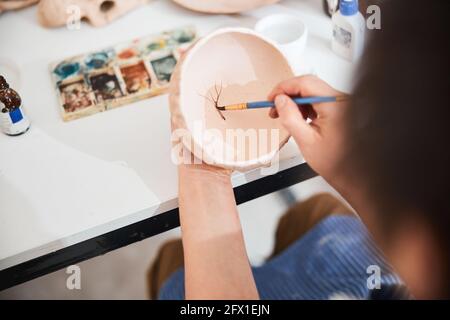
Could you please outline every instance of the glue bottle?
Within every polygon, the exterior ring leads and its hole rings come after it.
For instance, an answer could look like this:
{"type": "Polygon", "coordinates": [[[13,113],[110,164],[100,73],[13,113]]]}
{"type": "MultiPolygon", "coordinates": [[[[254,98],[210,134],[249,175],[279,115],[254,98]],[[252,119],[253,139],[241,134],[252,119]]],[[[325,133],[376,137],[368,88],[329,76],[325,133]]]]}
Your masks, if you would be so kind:
{"type": "Polygon", "coordinates": [[[353,62],[358,60],[362,54],[364,47],[365,19],[358,9],[358,0],[341,0],[339,6],[339,10],[334,13],[332,17],[333,28],[332,49],[338,55],[348,60],[353,62]]]}
{"type": "Polygon", "coordinates": [[[22,101],[20,97],[16,91],[10,88],[4,77],[0,76],[0,128],[5,134],[13,136],[22,134],[28,130],[30,126],[30,122],[24,113],[22,106],[22,101]]]}

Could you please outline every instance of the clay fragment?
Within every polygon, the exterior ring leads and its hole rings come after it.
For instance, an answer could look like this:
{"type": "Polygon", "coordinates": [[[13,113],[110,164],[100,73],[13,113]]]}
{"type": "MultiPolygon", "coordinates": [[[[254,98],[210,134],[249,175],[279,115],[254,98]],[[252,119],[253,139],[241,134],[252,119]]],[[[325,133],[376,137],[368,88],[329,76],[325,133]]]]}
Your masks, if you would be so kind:
{"type": "Polygon", "coordinates": [[[7,1],[3,0],[4,1],[0,1],[0,13],[4,11],[21,9],[32,5],[38,2],[40,0],[16,0],[10,1],[12,0],[7,1]]]}
{"type": "Polygon", "coordinates": [[[150,0],[57,0],[41,0],[38,6],[38,19],[41,24],[46,27],[57,27],[66,25],[69,15],[74,15],[67,9],[71,6],[76,6],[79,8],[80,18],[90,23],[96,27],[104,26],[128,12],[148,2],[150,0]]]}

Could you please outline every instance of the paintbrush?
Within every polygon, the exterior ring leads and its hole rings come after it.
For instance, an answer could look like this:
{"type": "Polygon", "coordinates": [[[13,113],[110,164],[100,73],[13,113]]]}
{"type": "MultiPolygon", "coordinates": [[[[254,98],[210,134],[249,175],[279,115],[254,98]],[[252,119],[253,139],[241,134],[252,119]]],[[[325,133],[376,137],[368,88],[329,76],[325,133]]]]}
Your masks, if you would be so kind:
{"type": "MultiPolygon", "coordinates": [[[[256,101],[254,102],[250,102],[234,104],[222,106],[216,106],[217,109],[221,111],[225,111],[240,110],[251,109],[266,108],[275,107],[274,101],[256,101]]],[[[344,95],[340,96],[327,96],[305,97],[290,97],[297,105],[303,105],[320,103],[331,102],[335,102],[344,101],[349,99],[349,95],[344,95]]]]}

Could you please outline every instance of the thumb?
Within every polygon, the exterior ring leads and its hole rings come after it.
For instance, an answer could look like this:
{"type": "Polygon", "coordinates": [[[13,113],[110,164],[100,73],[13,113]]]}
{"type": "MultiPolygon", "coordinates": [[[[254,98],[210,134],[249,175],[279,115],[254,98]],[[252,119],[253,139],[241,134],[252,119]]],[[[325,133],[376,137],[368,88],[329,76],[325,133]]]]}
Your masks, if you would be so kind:
{"type": "Polygon", "coordinates": [[[276,96],[274,103],[275,103],[276,109],[282,124],[285,129],[293,136],[296,141],[300,141],[308,138],[312,136],[313,132],[313,128],[307,123],[297,105],[293,102],[291,98],[283,94],[281,94],[276,96]]]}

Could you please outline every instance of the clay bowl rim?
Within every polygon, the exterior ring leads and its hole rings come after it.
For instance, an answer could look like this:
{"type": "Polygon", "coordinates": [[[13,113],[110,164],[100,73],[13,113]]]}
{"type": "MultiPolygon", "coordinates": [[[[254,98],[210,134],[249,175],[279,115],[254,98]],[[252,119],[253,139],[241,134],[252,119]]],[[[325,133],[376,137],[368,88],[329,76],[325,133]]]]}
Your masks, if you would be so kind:
{"type": "MultiPolygon", "coordinates": [[[[241,171],[245,171],[257,168],[270,166],[274,157],[288,141],[291,136],[285,129],[285,137],[282,137],[278,148],[268,153],[254,159],[239,161],[228,161],[211,157],[208,153],[204,152],[203,145],[199,143],[188,127],[185,116],[180,107],[179,106],[179,112],[182,117],[185,127],[191,139],[193,146],[183,142],[183,145],[198,158],[213,165],[229,169],[241,171]]],[[[183,75],[185,71],[196,51],[200,49],[212,38],[228,33],[236,33],[253,36],[259,40],[267,43],[274,50],[279,54],[280,58],[284,60],[292,77],[296,76],[290,64],[276,43],[266,37],[251,29],[242,27],[225,27],[214,31],[198,40],[186,53],[180,68],[179,91],[180,106],[183,104],[184,97],[183,92],[183,75]]]]}
{"type": "Polygon", "coordinates": [[[267,3],[262,3],[258,5],[252,5],[248,7],[240,9],[223,9],[221,10],[201,9],[197,6],[189,4],[187,4],[181,0],[172,0],[173,2],[182,7],[189,10],[196,12],[207,14],[235,14],[243,12],[261,7],[266,5],[270,5],[275,4],[281,1],[282,0],[272,0],[271,2],[267,3]]]}

